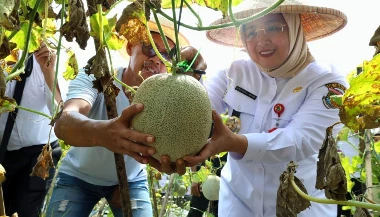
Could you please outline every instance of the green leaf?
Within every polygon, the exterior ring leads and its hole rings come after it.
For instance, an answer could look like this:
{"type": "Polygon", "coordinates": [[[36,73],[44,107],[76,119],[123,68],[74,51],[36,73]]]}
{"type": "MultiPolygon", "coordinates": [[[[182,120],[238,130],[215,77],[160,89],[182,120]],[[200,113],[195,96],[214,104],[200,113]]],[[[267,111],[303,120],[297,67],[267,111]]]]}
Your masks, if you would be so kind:
{"type": "Polygon", "coordinates": [[[339,132],[337,136],[337,141],[348,141],[348,137],[350,130],[349,128],[345,127],[343,127],[339,132]]]}
{"type": "Polygon", "coordinates": [[[343,106],[340,110],[340,118],[343,124],[354,130],[363,129],[372,129],[380,126],[379,118],[380,116],[380,53],[379,55],[374,56],[372,60],[363,62],[363,72],[357,76],[352,78],[350,84],[350,88],[346,90],[345,94],[343,96],[343,106]]]}
{"type": "Polygon", "coordinates": [[[7,112],[13,112],[17,106],[17,105],[16,101],[12,98],[6,97],[0,99],[0,115],[7,112]]]}
{"type": "MultiPolygon", "coordinates": [[[[190,1],[186,1],[191,5],[193,2],[193,4],[197,4],[201,6],[205,6],[212,9],[217,10],[222,12],[223,16],[224,17],[228,15],[228,1],[226,0],[194,0],[190,1]]],[[[172,0],[162,0],[161,5],[161,7],[165,9],[170,8],[172,8],[172,0]]],[[[244,1],[242,0],[232,0],[232,6],[236,6],[244,1]]],[[[175,7],[178,8],[181,6],[181,0],[175,0],[175,7]]],[[[183,4],[183,8],[187,7],[185,6],[187,5],[183,4]]]]}
{"type": "MultiPolygon", "coordinates": [[[[117,50],[121,48],[124,42],[124,40],[120,38],[117,34],[115,30],[116,21],[117,21],[116,15],[112,18],[108,19],[104,16],[102,16],[102,21],[103,31],[104,37],[109,48],[109,49],[113,50],[117,50]]],[[[91,29],[90,35],[95,38],[99,39],[100,35],[100,21],[98,13],[91,15],[90,21],[91,29]]]]}
{"type": "Polygon", "coordinates": [[[79,71],[78,66],[77,60],[74,52],[70,51],[68,53],[69,57],[66,63],[66,70],[63,74],[64,79],[67,80],[74,80],[77,75],[79,71]]]}

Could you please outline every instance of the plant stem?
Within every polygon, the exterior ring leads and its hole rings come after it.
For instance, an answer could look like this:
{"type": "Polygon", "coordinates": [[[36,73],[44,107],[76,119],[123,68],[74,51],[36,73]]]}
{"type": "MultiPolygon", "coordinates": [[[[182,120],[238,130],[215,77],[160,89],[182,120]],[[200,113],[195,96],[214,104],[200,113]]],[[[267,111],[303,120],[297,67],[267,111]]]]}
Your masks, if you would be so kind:
{"type": "MultiPolygon", "coordinates": [[[[176,9],[175,5],[176,1],[171,1],[172,5],[172,15],[174,19],[173,20],[174,29],[175,35],[176,45],[175,43],[176,49],[176,56],[179,63],[180,61],[180,49],[178,35],[177,18],[176,13],[176,9]]],[[[172,73],[173,73],[174,76],[176,74],[176,70],[174,69],[172,73]]],[[[175,67],[175,66],[176,65],[172,66],[175,67]]]]}
{"type": "Polygon", "coordinates": [[[47,118],[51,120],[52,120],[52,117],[44,113],[28,108],[21,106],[16,106],[16,108],[24,110],[30,112],[37,114],[38,114],[47,118]]]}
{"type": "Polygon", "coordinates": [[[0,182],[0,216],[6,216],[4,202],[4,200],[2,188],[2,184],[0,182]]]}
{"type": "Polygon", "coordinates": [[[174,181],[174,173],[170,175],[170,179],[169,181],[168,188],[166,190],[165,197],[162,204],[159,217],[162,217],[164,215],[169,196],[171,193],[172,186],[174,181]]]}
{"type": "Polygon", "coordinates": [[[97,6],[98,11],[99,27],[99,49],[102,49],[103,47],[103,22],[102,11],[102,7],[99,3],[97,6]]]}
{"type": "Polygon", "coordinates": [[[185,3],[188,8],[197,19],[198,21],[198,26],[203,26],[202,23],[202,21],[200,17],[197,12],[194,11],[194,10],[189,3],[185,0],[183,2],[185,3]]]}
{"type": "Polygon", "coordinates": [[[297,185],[294,181],[294,176],[290,176],[290,181],[293,187],[298,194],[305,199],[313,202],[325,204],[337,204],[345,206],[353,206],[358,207],[375,210],[380,210],[380,204],[373,204],[357,201],[351,201],[353,200],[345,201],[339,201],[330,199],[316,198],[309,195],[305,193],[300,189],[299,189],[297,185]]]}
{"type": "MultiPolygon", "coordinates": [[[[198,31],[204,31],[229,27],[236,26],[246,23],[259,18],[269,13],[279,5],[286,0],[278,0],[277,2],[269,7],[264,9],[258,13],[246,18],[238,20],[235,21],[237,21],[236,23],[232,22],[225,23],[223,24],[208,26],[207,27],[199,26],[195,27],[190,25],[185,24],[181,22],[179,24],[184,27],[190,29],[198,31]]],[[[172,18],[161,10],[153,9],[151,10],[159,14],[160,14],[169,20],[173,22],[173,18],[172,18]]]]}
{"type": "Polygon", "coordinates": [[[29,19],[29,23],[28,30],[26,36],[24,47],[21,58],[20,59],[15,65],[12,69],[7,78],[10,76],[20,68],[23,68],[25,59],[28,52],[29,44],[31,36],[32,29],[34,22],[34,18],[36,14],[38,8],[42,0],[37,0],[31,13],[29,19]]]}
{"type": "MultiPolygon", "coordinates": [[[[52,93],[52,110],[55,110],[55,102],[56,102],[55,98],[55,94],[58,82],[58,78],[59,64],[61,47],[62,39],[62,34],[60,31],[59,36],[57,48],[57,53],[55,73],[53,86],[52,93]]],[[[61,21],[60,25],[63,26],[64,16],[65,4],[62,4],[62,11],[60,19],[61,21]]]]}
{"type": "Polygon", "coordinates": [[[117,76],[113,75],[113,79],[118,83],[124,87],[129,90],[133,93],[137,92],[133,89],[133,88],[128,85],[127,85],[116,77],[117,76]]]}

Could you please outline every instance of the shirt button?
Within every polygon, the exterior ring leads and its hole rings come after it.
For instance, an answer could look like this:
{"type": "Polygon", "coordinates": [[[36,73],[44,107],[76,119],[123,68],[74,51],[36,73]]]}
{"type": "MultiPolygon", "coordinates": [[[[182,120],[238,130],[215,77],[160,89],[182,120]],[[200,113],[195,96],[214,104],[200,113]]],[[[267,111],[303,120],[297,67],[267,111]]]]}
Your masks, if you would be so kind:
{"type": "Polygon", "coordinates": [[[241,106],[239,104],[237,108],[240,110],[241,110],[241,106]]]}
{"type": "Polygon", "coordinates": [[[256,193],[256,197],[259,199],[261,199],[261,194],[260,193],[256,193]]]}
{"type": "Polygon", "coordinates": [[[255,126],[256,129],[259,129],[260,127],[259,123],[258,125],[257,123],[255,126]]]}
{"type": "Polygon", "coordinates": [[[263,172],[263,169],[261,168],[258,169],[259,172],[263,172]]]}

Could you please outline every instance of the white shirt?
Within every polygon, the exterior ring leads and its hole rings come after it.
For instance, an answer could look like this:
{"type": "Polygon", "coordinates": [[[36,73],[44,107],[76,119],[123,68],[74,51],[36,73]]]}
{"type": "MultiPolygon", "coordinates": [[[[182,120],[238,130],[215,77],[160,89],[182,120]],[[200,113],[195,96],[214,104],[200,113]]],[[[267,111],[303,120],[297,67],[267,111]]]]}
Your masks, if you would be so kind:
{"type": "MultiPolygon", "coordinates": [[[[20,109],[18,109],[17,117],[13,128],[7,149],[8,151],[16,150],[34,145],[47,144],[50,132],[51,132],[50,142],[57,140],[53,130],[50,131],[51,127],[49,124],[50,120],[44,116],[20,109]]],[[[52,115],[51,109],[52,101],[52,93],[46,83],[40,66],[33,55],[33,70],[30,76],[26,80],[26,81],[20,105],[24,107],[32,109],[41,112],[45,114],[52,115]]],[[[5,96],[13,97],[16,84],[16,81],[11,81],[7,83],[5,96]]],[[[5,127],[9,113],[5,113],[0,116],[0,138],[2,139],[5,127]]]]}
{"type": "MultiPolygon", "coordinates": [[[[219,201],[219,216],[234,217],[240,216],[259,217],[276,217],[276,196],[279,185],[279,177],[290,161],[295,161],[299,166],[295,175],[302,181],[310,195],[324,198],[324,192],[315,189],[317,156],[325,136],[326,128],[339,121],[338,109],[328,108],[322,102],[329,91],[325,84],[332,83],[339,83],[347,86],[344,78],[340,75],[330,66],[314,62],[296,76],[290,79],[276,79],[260,72],[256,65],[249,58],[236,61],[226,70],[220,72],[204,81],[214,108],[222,114],[227,108],[230,116],[233,109],[240,112],[241,126],[239,133],[244,135],[248,140],[248,147],[244,156],[240,156],[236,153],[230,153],[227,162],[222,171],[219,201]],[[278,103],[284,105],[285,109],[279,118],[272,108],[278,103]],[[237,85],[252,94],[251,97],[236,90],[237,85]],[[276,123],[280,124],[274,132],[268,133],[270,129],[276,127],[276,123]]],[[[297,216],[314,216],[335,217],[337,212],[336,205],[325,205],[313,203],[310,208],[297,216]]]]}

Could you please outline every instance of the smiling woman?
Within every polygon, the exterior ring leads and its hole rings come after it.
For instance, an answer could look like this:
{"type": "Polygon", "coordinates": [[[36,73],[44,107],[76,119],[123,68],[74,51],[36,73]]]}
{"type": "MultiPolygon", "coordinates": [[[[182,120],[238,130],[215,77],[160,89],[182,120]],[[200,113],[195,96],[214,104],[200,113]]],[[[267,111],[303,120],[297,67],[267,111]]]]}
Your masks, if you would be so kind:
{"type": "MultiPolygon", "coordinates": [[[[232,133],[219,118],[214,118],[214,127],[213,134],[209,142],[197,156],[183,158],[192,164],[197,164],[218,153],[228,151],[228,158],[221,174],[218,217],[231,216],[262,216],[266,217],[285,216],[317,216],[336,217],[337,207],[333,205],[313,204],[309,209],[303,208],[299,214],[295,214],[296,203],[282,207],[276,195],[279,184],[279,177],[290,161],[298,161],[297,173],[310,195],[324,197],[324,192],[316,189],[315,185],[317,156],[324,139],[325,129],[339,121],[339,110],[333,106],[325,106],[324,100],[329,93],[329,86],[338,86],[344,91],[347,85],[343,76],[332,66],[315,60],[308,48],[307,42],[331,35],[343,28],[347,21],[345,14],[335,9],[296,4],[282,4],[269,14],[246,24],[240,29],[233,27],[207,31],[207,38],[219,44],[242,47],[246,50],[248,57],[233,61],[229,67],[220,70],[206,79],[205,84],[214,109],[220,114],[228,111],[229,116],[240,116],[241,128],[238,134],[232,133]],[[238,41],[235,34],[240,30],[238,41]]],[[[246,18],[264,9],[251,2],[251,7],[233,15],[237,19],[246,18]]],[[[216,20],[212,25],[216,25],[232,21],[231,15],[223,19],[216,20]]],[[[282,194],[278,194],[279,199],[285,199],[282,194]]]]}

